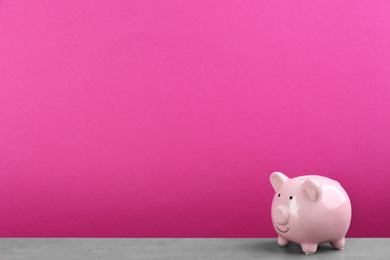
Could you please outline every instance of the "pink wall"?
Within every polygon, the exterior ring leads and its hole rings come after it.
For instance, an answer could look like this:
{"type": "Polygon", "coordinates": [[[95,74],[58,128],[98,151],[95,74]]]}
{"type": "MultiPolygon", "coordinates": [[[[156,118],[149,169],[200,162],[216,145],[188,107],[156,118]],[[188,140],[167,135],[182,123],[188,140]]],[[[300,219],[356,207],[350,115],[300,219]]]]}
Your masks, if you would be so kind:
{"type": "Polygon", "coordinates": [[[277,237],[269,218],[273,190],[269,182],[269,174],[277,169],[292,177],[305,174],[325,175],[341,182],[351,197],[353,209],[352,224],[348,235],[352,237],[373,236],[389,236],[390,192],[390,1],[241,1],[96,1],[62,0],[22,1],[2,0],[0,7],[0,236],[32,237],[277,237]]]}

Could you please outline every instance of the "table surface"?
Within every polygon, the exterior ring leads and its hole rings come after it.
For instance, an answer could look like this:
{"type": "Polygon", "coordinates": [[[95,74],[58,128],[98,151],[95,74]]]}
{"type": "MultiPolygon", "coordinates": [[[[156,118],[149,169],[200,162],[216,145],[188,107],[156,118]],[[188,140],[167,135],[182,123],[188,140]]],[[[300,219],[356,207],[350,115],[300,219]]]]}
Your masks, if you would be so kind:
{"type": "Polygon", "coordinates": [[[346,239],[346,247],[342,250],[335,250],[328,244],[320,244],[317,252],[312,255],[304,255],[299,244],[291,244],[287,247],[281,247],[277,245],[277,239],[271,238],[254,239],[192,238],[0,238],[0,260],[19,259],[117,259],[223,259],[308,259],[390,259],[390,238],[352,238],[346,239]]]}

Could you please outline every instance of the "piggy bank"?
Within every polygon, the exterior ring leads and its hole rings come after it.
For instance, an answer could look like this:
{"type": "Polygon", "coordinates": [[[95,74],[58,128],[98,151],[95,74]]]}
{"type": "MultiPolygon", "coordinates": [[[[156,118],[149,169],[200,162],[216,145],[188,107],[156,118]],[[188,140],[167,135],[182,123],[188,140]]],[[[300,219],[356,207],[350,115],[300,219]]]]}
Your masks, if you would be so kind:
{"type": "Polygon", "coordinates": [[[345,244],[345,236],[350,225],[351,217],[351,205],[350,200],[346,192],[337,181],[325,177],[313,175],[302,176],[290,179],[285,175],[279,172],[273,172],[270,177],[270,181],[276,193],[273,199],[271,211],[273,225],[278,235],[278,244],[281,246],[286,246],[292,242],[300,244],[303,251],[307,254],[312,254],[316,252],[319,243],[330,243],[332,247],[339,249],[343,249],[345,244]]]}

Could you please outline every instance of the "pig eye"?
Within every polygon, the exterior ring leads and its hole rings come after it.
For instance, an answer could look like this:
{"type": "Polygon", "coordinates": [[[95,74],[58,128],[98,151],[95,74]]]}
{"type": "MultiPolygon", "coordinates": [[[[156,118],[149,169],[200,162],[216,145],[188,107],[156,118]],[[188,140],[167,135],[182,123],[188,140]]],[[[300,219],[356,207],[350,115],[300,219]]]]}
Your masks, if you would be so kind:
{"type": "Polygon", "coordinates": [[[288,198],[291,200],[294,198],[291,196],[288,198]]]}
{"type": "Polygon", "coordinates": [[[281,194],[278,194],[278,196],[279,198],[281,194]]]}

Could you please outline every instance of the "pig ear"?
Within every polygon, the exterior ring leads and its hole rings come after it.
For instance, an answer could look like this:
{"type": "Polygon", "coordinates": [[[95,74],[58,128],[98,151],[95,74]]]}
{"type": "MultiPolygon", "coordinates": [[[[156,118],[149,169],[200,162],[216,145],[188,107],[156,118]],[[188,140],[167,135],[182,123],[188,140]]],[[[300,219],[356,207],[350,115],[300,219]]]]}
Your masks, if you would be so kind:
{"type": "Polygon", "coordinates": [[[321,187],[319,182],[313,179],[309,179],[305,180],[301,187],[303,190],[305,195],[310,199],[314,201],[318,199],[321,193],[321,187]]]}
{"type": "Polygon", "coordinates": [[[287,176],[282,173],[278,172],[273,172],[270,177],[270,181],[275,191],[279,188],[281,184],[289,179],[287,176]]]}

